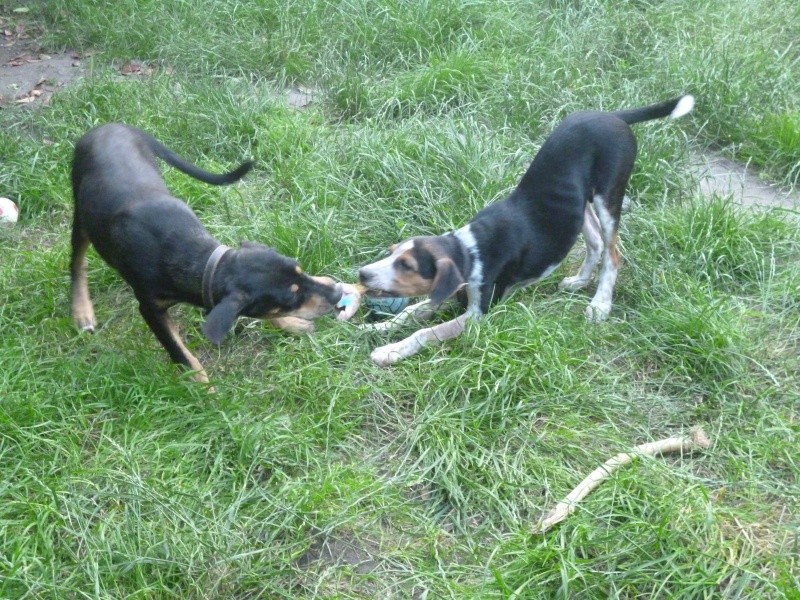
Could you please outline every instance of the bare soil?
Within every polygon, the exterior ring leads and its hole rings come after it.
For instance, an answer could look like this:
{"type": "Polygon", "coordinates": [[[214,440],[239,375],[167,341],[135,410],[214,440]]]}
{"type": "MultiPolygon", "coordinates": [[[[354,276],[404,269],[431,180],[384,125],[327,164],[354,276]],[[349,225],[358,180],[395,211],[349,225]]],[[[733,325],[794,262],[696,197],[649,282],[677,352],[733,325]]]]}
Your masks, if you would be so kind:
{"type": "Polygon", "coordinates": [[[734,162],[715,152],[706,150],[702,153],[692,155],[691,168],[699,184],[700,192],[706,196],[716,195],[725,197],[729,196],[736,202],[749,207],[779,207],[800,210],[800,191],[790,191],[771,185],[760,179],[757,170],[750,166],[734,162]]]}
{"type": "Polygon", "coordinates": [[[84,76],[86,71],[81,56],[74,52],[50,52],[37,41],[37,30],[23,19],[0,14],[0,111],[17,107],[32,106],[48,104],[52,95],[70,83],[84,76]]]}

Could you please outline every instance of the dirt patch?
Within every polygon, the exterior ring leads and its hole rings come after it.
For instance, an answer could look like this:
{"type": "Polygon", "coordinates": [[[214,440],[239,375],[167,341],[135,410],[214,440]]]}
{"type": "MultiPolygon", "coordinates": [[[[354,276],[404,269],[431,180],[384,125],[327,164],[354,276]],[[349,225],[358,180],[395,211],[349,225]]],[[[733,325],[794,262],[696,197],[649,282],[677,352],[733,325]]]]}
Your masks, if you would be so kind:
{"type": "Polygon", "coordinates": [[[37,28],[28,23],[24,18],[0,14],[0,108],[5,109],[14,106],[35,106],[49,103],[52,94],[73,81],[84,76],[86,72],[81,56],[73,52],[52,53],[37,41],[37,28]]]}
{"type": "Polygon", "coordinates": [[[731,197],[733,201],[749,207],[780,207],[790,209],[800,209],[800,192],[786,190],[768,184],[761,180],[755,168],[732,161],[711,150],[693,154],[690,167],[694,175],[698,180],[700,192],[706,196],[716,195],[723,197],[731,197]]]}
{"type": "Polygon", "coordinates": [[[366,540],[360,540],[350,536],[331,536],[319,537],[304,555],[299,558],[296,563],[299,568],[305,570],[315,565],[320,565],[324,568],[331,566],[341,567],[346,566],[352,569],[355,573],[362,574],[372,573],[379,569],[381,560],[377,543],[366,540]]]}

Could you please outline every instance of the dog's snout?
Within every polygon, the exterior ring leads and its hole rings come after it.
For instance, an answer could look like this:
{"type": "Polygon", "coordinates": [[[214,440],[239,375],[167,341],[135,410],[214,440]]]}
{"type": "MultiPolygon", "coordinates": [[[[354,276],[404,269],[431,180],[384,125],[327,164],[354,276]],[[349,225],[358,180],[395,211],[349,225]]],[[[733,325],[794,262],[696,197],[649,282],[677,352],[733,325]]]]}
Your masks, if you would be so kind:
{"type": "Polygon", "coordinates": [[[371,277],[371,274],[367,267],[363,267],[359,269],[358,275],[360,283],[367,285],[371,277]]]}

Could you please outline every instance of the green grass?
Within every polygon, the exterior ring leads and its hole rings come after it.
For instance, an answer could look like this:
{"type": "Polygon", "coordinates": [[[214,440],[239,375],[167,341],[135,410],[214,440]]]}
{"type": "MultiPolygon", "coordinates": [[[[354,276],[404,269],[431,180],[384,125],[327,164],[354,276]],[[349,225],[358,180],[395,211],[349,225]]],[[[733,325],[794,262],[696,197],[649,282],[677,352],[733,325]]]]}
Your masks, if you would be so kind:
{"type": "Polygon", "coordinates": [[[57,94],[47,108],[0,110],[0,194],[19,202],[20,225],[0,231],[0,598],[799,598],[799,511],[800,233],[792,211],[747,212],[723,198],[700,197],[688,170],[689,151],[711,146],[761,167],[776,183],[798,184],[799,8],[788,0],[617,2],[445,0],[299,1],[26,2],[27,14],[0,2],[1,24],[23,21],[50,47],[86,51],[89,76],[57,94]],[[591,326],[582,315],[591,292],[559,293],[555,282],[581,263],[580,248],[551,279],[511,297],[458,338],[383,371],[368,360],[382,336],[324,319],[313,336],[291,336],[244,319],[219,349],[202,338],[200,311],[184,306],[173,311],[187,343],[208,370],[217,392],[211,395],[172,365],[142,321],[129,288],[91,251],[88,277],[100,327],[94,336],[78,336],[69,320],[69,161],[74,141],[93,125],[114,120],[140,126],[203,167],[223,171],[252,156],[258,167],[236,187],[212,188],[165,168],[166,180],[222,242],[256,239],[300,260],[306,270],[352,281],[358,268],[404,237],[450,230],[511,189],[548,133],[572,109],[631,107],[693,92],[699,105],[688,119],[636,126],[640,149],[630,190],[635,206],[622,222],[623,263],[610,322],[591,326]],[[597,489],[567,521],[544,535],[529,534],[532,524],[606,458],[634,445],[680,432],[703,425],[715,444],[704,454],[637,461],[597,489]],[[316,88],[315,101],[302,111],[286,107],[285,88],[296,83],[316,88]],[[132,58],[154,67],[148,78],[119,77],[113,68],[132,58]]]}

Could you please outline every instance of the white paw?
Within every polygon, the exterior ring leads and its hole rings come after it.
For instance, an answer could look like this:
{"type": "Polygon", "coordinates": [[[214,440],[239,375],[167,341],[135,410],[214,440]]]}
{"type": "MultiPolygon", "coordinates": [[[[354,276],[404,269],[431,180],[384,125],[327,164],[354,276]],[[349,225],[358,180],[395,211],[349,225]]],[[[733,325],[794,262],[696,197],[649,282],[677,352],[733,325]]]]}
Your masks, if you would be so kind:
{"type": "Polygon", "coordinates": [[[588,284],[590,280],[582,279],[579,276],[565,277],[558,285],[559,289],[571,291],[576,291],[585,288],[588,284]]]}
{"type": "Polygon", "coordinates": [[[384,346],[379,347],[372,351],[371,356],[372,361],[377,365],[383,367],[387,367],[399,361],[403,358],[402,354],[397,350],[396,344],[389,344],[384,346]]]}
{"type": "Polygon", "coordinates": [[[585,310],[585,315],[588,321],[594,323],[598,323],[606,320],[611,311],[611,303],[597,303],[591,302],[585,310]]]}

